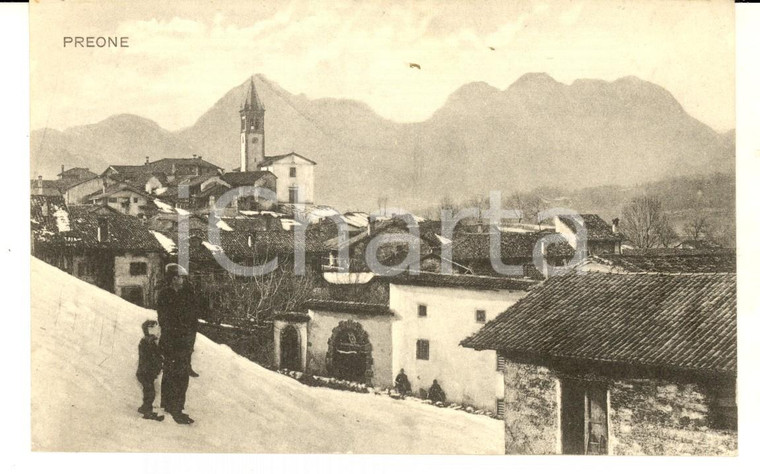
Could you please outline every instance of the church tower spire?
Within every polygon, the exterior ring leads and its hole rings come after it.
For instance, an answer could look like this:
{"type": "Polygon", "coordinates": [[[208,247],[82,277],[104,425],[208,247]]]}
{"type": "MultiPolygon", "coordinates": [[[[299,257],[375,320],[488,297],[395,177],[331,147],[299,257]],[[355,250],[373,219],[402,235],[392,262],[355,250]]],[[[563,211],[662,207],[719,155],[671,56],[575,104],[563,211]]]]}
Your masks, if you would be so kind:
{"type": "Polygon", "coordinates": [[[256,90],[253,77],[251,77],[248,89],[240,111],[241,123],[241,171],[257,171],[257,165],[264,160],[264,120],[265,110],[256,90]]]}

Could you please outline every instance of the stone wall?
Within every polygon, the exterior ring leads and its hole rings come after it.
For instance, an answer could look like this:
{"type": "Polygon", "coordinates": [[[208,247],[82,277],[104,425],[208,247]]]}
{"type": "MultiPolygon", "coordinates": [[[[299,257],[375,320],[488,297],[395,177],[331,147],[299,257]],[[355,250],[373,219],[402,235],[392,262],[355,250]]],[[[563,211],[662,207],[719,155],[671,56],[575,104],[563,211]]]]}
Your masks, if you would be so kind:
{"type": "Polygon", "coordinates": [[[625,455],[737,455],[737,431],[718,430],[711,427],[710,398],[703,387],[693,383],[677,383],[649,380],[628,380],[613,382],[609,393],[610,401],[610,421],[611,431],[610,444],[614,454],[625,455]]]}
{"type": "Polygon", "coordinates": [[[236,353],[265,367],[274,367],[273,332],[271,324],[265,324],[256,328],[240,328],[227,325],[212,324],[205,322],[200,322],[199,327],[199,332],[213,341],[219,344],[224,344],[228,346],[236,353]]]}
{"type": "MultiPolygon", "coordinates": [[[[716,389],[717,383],[703,384],[650,379],[631,379],[617,380],[596,375],[593,379],[608,385],[608,419],[611,455],[738,455],[737,430],[716,429],[713,396],[707,391],[716,389]]],[[[561,373],[544,366],[507,360],[504,370],[505,394],[505,454],[561,454],[560,406],[561,394],[561,373]]]]}
{"type": "Polygon", "coordinates": [[[559,405],[558,378],[546,367],[507,361],[504,368],[505,395],[504,400],[505,432],[505,454],[559,454],[559,405]]]}

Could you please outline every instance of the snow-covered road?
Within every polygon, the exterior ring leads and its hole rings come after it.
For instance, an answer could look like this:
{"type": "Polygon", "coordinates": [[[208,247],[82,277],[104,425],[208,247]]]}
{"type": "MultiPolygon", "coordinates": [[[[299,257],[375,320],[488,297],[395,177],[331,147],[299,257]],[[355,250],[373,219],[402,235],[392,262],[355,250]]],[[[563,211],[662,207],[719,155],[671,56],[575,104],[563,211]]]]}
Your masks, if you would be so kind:
{"type": "Polygon", "coordinates": [[[186,411],[197,420],[192,426],[177,425],[169,418],[161,422],[143,420],[136,411],[142,392],[135,376],[141,321],[156,317],[154,311],[142,309],[33,258],[31,264],[32,290],[32,449],[42,451],[226,452],[269,453],[437,453],[503,454],[503,422],[484,417],[371,394],[362,394],[307,387],[290,378],[265,369],[199,335],[192,363],[202,377],[190,381],[186,411]]]}

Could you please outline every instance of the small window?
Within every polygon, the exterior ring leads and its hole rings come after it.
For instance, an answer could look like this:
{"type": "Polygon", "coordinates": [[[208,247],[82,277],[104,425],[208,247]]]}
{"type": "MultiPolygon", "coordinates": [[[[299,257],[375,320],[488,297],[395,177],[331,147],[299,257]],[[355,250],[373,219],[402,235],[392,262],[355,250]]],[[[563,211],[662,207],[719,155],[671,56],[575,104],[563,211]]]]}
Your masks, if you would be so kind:
{"type": "Polygon", "coordinates": [[[138,203],[138,198],[136,197],[133,198],[133,203],[138,203]]]}
{"type": "Polygon", "coordinates": [[[290,167],[289,172],[289,176],[292,178],[296,177],[296,167],[290,167]]]}
{"type": "Polygon", "coordinates": [[[418,316],[421,317],[426,317],[427,315],[427,306],[425,305],[419,304],[418,307],[418,316]]]}
{"type": "Polygon", "coordinates": [[[481,323],[485,323],[486,321],[486,314],[485,310],[476,310],[476,322],[481,323]]]}
{"type": "Polygon", "coordinates": [[[80,276],[88,276],[94,274],[93,267],[90,263],[91,262],[84,261],[80,261],[77,265],[77,274],[80,276]]]}
{"type": "Polygon", "coordinates": [[[504,399],[501,398],[496,400],[496,414],[499,418],[503,418],[504,416],[505,407],[505,403],[504,399]]]}
{"type": "Polygon", "coordinates": [[[145,275],[147,274],[147,262],[130,262],[130,275],[134,276],[145,275]]]}
{"type": "Polygon", "coordinates": [[[505,368],[506,362],[506,361],[505,357],[501,355],[497,355],[497,359],[496,370],[500,372],[503,372],[505,368]]]}
{"type": "Polygon", "coordinates": [[[117,203],[117,198],[108,198],[108,202],[111,203],[117,203]]]}
{"type": "Polygon", "coordinates": [[[143,306],[145,302],[144,301],[143,288],[139,286],[129,286],[121,288],[121,297],[126,300],[136,305],[143,306]]]}
{"type": "Polygon", "coordinates": [[[429,341],[422,339],[417,340],[416,355],[417,360],[429,360],[429,341]]]}

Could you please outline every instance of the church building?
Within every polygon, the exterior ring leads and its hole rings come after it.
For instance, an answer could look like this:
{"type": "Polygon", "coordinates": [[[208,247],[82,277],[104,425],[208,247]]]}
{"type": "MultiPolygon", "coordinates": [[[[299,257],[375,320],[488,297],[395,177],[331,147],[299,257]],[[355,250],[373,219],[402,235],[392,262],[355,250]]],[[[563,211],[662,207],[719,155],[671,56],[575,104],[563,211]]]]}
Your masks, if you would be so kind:
{"type": "Polygon", "coordinates": [[[277,185],[276,190],[278,203],[301,204],[314,204],[314,170],[315,162],[294,152],[273,156],[265,156],[265,109],[257,93],[252,77],[240,112],[241,122],[241,133],[240,137],[241,149],[241,172],[270,171],[276,176],[277,185]]]}

